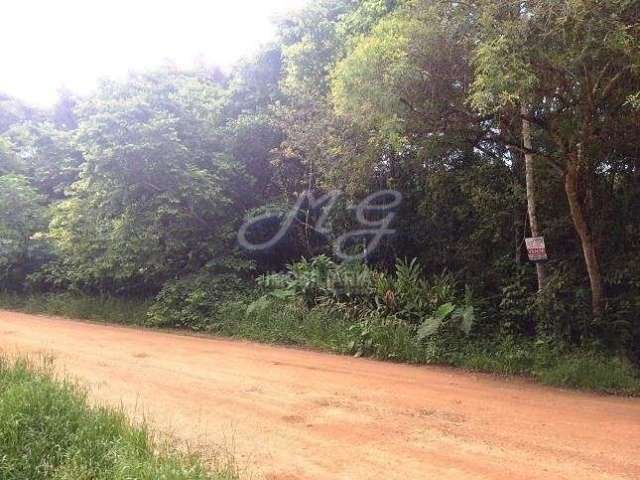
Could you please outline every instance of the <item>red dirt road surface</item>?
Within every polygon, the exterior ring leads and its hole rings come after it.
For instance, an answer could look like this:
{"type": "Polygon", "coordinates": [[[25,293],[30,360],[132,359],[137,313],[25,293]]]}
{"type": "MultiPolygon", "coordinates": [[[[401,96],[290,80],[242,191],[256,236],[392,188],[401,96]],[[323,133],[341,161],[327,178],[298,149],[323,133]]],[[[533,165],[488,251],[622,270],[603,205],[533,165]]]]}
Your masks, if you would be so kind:
{"type": "Polygon", "coordinates": [[[57,365],[89,387],[93,400],[123,406],[135,415],[143,414],[159,430],[173,434],[205,453],[222,445],[233,450],[239,463],[253,473],[252,478],[277,479],[370,480],[565,479],[640,479],[640,401],[552,389],[517,380],[506,380],[439,368],[406,366],[240,342],[92,324],[0,311],[0,349],[10,353],[52,353],[57,365]]]}

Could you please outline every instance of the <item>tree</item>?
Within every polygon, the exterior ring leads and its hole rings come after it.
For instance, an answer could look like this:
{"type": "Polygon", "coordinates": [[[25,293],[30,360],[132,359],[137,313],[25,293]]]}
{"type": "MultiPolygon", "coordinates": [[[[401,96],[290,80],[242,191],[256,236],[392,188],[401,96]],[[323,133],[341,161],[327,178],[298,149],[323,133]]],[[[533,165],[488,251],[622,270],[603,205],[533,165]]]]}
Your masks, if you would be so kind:
{"type": "Polygon", "coordinates": [[[224,96],[217,85],[195,75],[160,73],[131,77],[127,82],[105,84],[99,93],[80,105],[76,144],[85,159],[79,177],[69,190],[70,196],[55,208],[51,232],[68,276],[74,283],[96,289],[131,288],[156,288],[174,274],[196,271],[211,261],[231,255],[234,227],[242,212],[232,208],[234,191],[245,183],[243,170],[226,152],[220,133],[224,96]]]}
{"type": "Polygon", "coordinates": [[[27,179],[23,176],[12,174],[0,175],[0,231],[0,289],[20,289],[27,275],[37,269],[41,265],[37,262],[41,256],[39,250],[41,240],[35,238],[35,234],[42,231],[46,224],[46,210],[43,204],[44,198],[38,194],[36,190],[28,184],[27,179]]]}
{"type": "Polygon", "coordinates": [[[503,14],[504,2],[484,2],[481,41],[476,52],[472,104],[482,111],[503,112],[512,111],[520,101],[532,105],[531,115],[521,115],[536,127],[545,138],[546,147],[539,148],[535,153],[542,158],[562,177],[572,220],[579,239],[592,293],[592,308],[594,316],[601,317],[604,306],[604,288],[598,246],[601,240],[596,202],[606,202],[607,198],[597,196],[600,172],[607,169],[619,146],[625,144],[629,132],[639,132],[638,112],[633,105],[633,93],[640,89],[640,37],[637,25],[640,18],[640,11],[635,2],[624,0],[599,1],[591,0],[566,0],[557,2],[532,1],[518,2],[523,13],[506,21],[503,14]]]}
{"type": "MultiPolygon", "coordinates": [[[[521,106],[522,124],[522,133],[525,163],[527,207],[529,222],[532,237],[540,237],[542,233],[539,222],[537,204],[537,196],[538,188],[535,176],[535,157],[533,153],[533,146],[531,128],[531,122],[527,119],[529,116],[529,111],[526,105],[521,106]]],[[[538,284],[538,291],[542,292],[545,286],[546,278],[546,270],[542,262],[536,263],[536,269],[538,284]]]]}
{"type": "Polygon", "coordinates": [[[10,146],[9,142],[4,138],[0,137],[0,175],[4,175],[10,173],[17,173],[20,168],[16,157],[10,146]]]}
{"type": "Polygon", "coordinates": [[[75,146],[72,132],[58,129],[51,123],[47,121],[34,122],[30,121],[17,124],[12,127],[3,135],[10,144],[13,157],[19,159],[19,166],[18,171],[24,174],[38,191],[52,201],[61,200],[65,195],[65,190],[77,179],[83,159],[82,155],[75,146]]]}

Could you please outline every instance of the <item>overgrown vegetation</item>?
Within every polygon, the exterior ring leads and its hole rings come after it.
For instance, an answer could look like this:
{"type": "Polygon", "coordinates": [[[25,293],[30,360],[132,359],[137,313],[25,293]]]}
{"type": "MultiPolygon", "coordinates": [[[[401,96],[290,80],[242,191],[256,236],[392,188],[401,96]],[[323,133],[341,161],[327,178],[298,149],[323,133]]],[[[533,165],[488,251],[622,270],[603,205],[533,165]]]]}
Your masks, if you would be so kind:
{"type": "Polygon", "coordinates": [[[52,111],[29,108],[15,99],[0,95],[0,290],[7,291],[4,303],[33,311],[198,330],[412,362],[437,362],[508,373],[526,373],[553,383],[632,392],[640,357],[640,153],[640,11],[635,0],[569,0],[436,2],[431,0],[320,0],[278,22],[279,39],[226,74],[213,67],[184,72],[171,69],[133,74],[124,81],[106,81],[92,96],[81,98],[65,93],[52,111]],[[368,229],[386,212],[395,215],[376,248],[367,248],[363,263],[340,262],[333,246],[346,233],[360,231],[344,249],[362,251],[372,235],[368,229]],[[403,200],[388,210],[351,208],[379,190],[400,192],[403,200]],[[544,235],[551,261],[537,268],[526,260],[525,237],[544,235]],[[247,219],[254,222],[246,237],[258,245],[274,238],[283,225],[288,226],[276,243],[255,252],[243,249],[236,234],[247,219]],[[312,201],[337,190],[343,193],[334,203],[312,201]]]}
{"type": "Polygon", "coordinates": [[[68,381],[55,381],[48,367],[37,368],[24,361],[13,362],[0,357],[0,477],[7,480],[159,480],[231,480],[237,478],[232,466],[222,468],[216,473],[209,471],[194,457],[178,453],[157,442],[146,428],[132,425],[122,413],[108,408],[89,406],[82,390],[68,381]]]}
{"type": "Polygon", "coordinates": [[[188,328],[195,331],[262,342],[313,348],[337,353],[405,363],[450,365],[474,371],[510,375],[525,375],[546,384],[628,395],[640,395],[640,371],[623,355],[616,355],[604,344],[575,345],[559,343],[556,338],[539,336],[537,340],[515,333],[510,318],[497,328],[482,310],[483,302],[474,299],[468,286],[462,290],[452,275],[442,275],[429,282],[422,280],[420,265],[415,261],[399,261],[394,272],[389,274],[358,264],[336,263],[324,256],[292,264],[286,272],[259,277],[256,287],[243,295],[230,295],[227,283],[201,284],[198,279],[189,279],[197,288],[171,288],[160,293],[153,303],[136,305],[134,301],[69,295],[0,296],[0,308],[12,308],[34,313],[56,313],[73,317],[155,327],[188,328]]]}

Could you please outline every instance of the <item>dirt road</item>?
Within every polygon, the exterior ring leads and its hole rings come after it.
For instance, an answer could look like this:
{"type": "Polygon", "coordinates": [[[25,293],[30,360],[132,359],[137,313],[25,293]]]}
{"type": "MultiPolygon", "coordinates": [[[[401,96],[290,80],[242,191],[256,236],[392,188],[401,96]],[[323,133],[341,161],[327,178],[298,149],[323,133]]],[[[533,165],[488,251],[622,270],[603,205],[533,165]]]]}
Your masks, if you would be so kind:
{"type": "Polygon", "coordinates": [[[376,478],[405,480],[410,479],[458,480],[473,479],[640,479],[640,401],[556,390],[517,380],[510,381],[445,369],[397,365],[254,344],[105,326],[0,311],[0,348],[8,352],[53,353],[58,365],[87,384],[94,399],[124,406],[135,415],[143,413],[157,428],[174,434],[204,452],[220,445],[233,449],[240,464],[248,465],[256,478],[275,479],[367,480],[376,478]]]}

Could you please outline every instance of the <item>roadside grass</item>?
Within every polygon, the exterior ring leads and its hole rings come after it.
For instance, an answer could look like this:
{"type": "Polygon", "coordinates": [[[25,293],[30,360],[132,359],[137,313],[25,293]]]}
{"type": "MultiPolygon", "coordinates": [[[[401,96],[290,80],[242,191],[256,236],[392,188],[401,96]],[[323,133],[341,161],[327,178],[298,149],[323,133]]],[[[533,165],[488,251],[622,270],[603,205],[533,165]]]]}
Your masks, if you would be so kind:
{"type": "MultiPolygon", "coordinates": [[[[298,302],[282,301],[270,301],[248,308],[252,301],[240,299],[221,303],[201,324],[206,326],[205,331],[217,335],[266,343],[306,347],[337,353],[369,357],[388,361],[422,364],[449,365],[472,371],[504,375],[519,375],[529,377],[543,384],[631,396],[640,396],[640,370],[624,359],[586,350],[562,350],[511,338],[486,340],[481,338],[467,340],[454,338],[439,342],[423,343],[416,338],[414,329],[403,322],[375,319],[356,322],[335,309],[319,306],[310,309],[298,302]]],[[[19,296],[0,292],[0,308],[123,324],[154,326],[145,323],[146,313],[152,302],[68,294],[19,296]]]]}
{"type": "Polygon", "coordinates": [[[45,365],[37,367],[23,359],[15,361],[0,357],[0,477],[4,480],[233,480],[238,478],[233,466],[223,466],[216,472],[209,471],[199,459],[192,455],[180,453],[156,439],[146,427],[134,426],[122,412],[107,408],[90,406],[82,389],[69,381],[55,379],[50,369],[45,365]]]}
{"type": "Polygon", "coordinates": [[[139,299],[118,298],[106,295],[93,296],[76,293],[56,293],[46,294],[38,293],[25,295],[8,292],[0,292],[0,308],[35,314],[47,314],[79,319],[140,326],[144,325],[146,313],[152,302],[139,299]]]}
{"type": "Polygon", "coordinates": [[[640,378],[637,371],[629,363],[617,358],[609,358],[588,353],[577,353],[558,358],[554,363],[535,372],[535,376],[543,383],[550,385],[598,391],[615,394],[622,394],[632,396],[640,396],[640,378]]]}
{"type": "Polygon", "coordinates": [[[543,384],[554,386],[629,396],[640,396],[640,370],[627,361],[621,358],[587,350],[560,351],[544,345],[536,345],[531,342],[517,342],[512,339],[507,339],[499,343],[489,344],[478,342],[471,342],[449,360],[451,365],[473,371],[506,375],[521,375],[530,377],[543,384]]]}
{"type": "Polygon", "coordinates": [[[329,309],[319,308],[309,310],[300,305],[285,302],[279,303],[267,303],[263,307],[255,309],[251,314],[247,313],[247,304],[242,301],[226,302],[220,306],[215,315],[216,320],[211,324],[209,331],[214,334],[266,343],[310,347],[340,353],[348,353],[349,328],[352,324],[329,309]]]}

